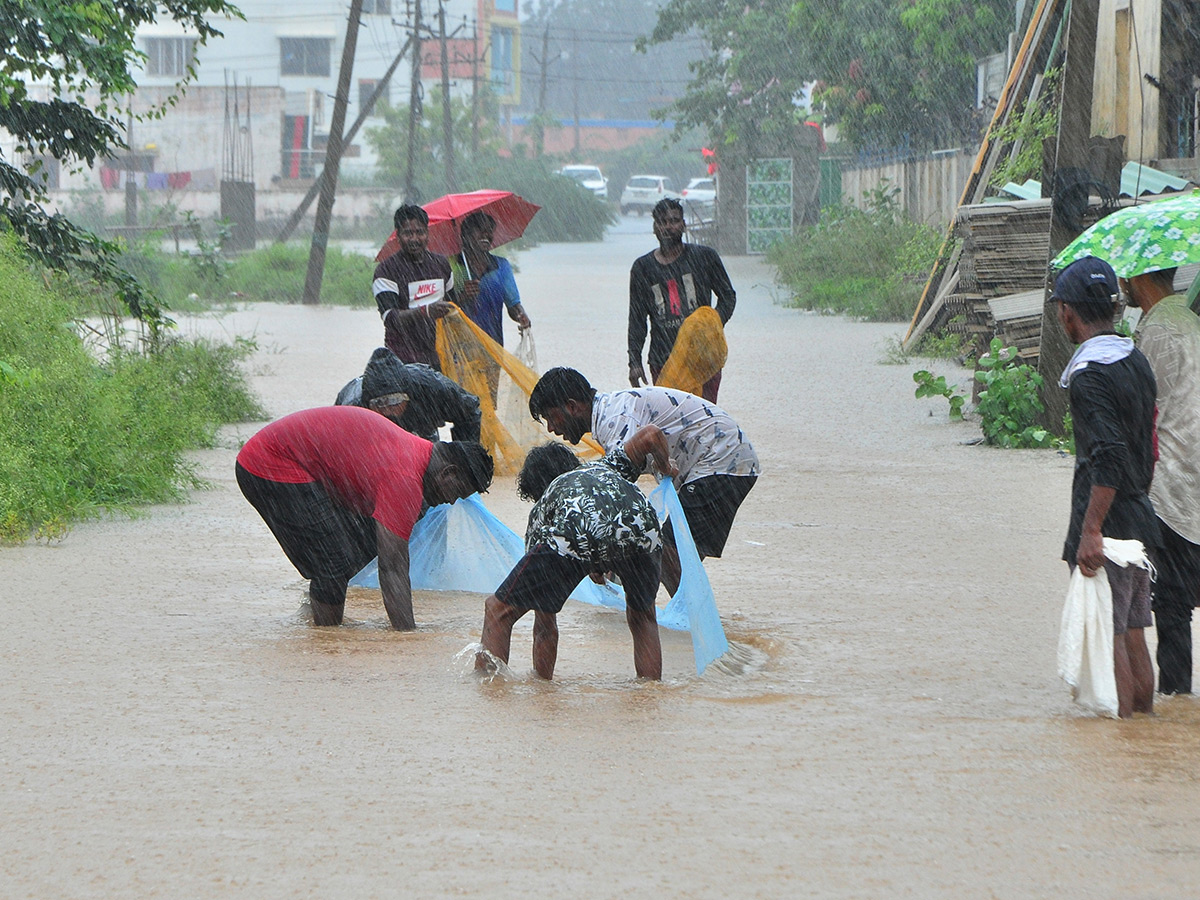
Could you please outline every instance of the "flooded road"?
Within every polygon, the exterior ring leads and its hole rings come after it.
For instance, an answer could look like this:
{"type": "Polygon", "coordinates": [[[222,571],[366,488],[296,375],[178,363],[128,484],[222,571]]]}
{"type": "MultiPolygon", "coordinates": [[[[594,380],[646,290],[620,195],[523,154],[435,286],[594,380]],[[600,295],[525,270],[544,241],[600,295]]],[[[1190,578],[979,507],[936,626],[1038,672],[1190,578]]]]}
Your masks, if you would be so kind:
{"type": "MultiPolygon", "coordinates": [[[[1067,519],[1071,461],[1050,451],[1003,452],[962,444],[978,427],[947,422],[944,400],[913,400],[912,371],[926,364],[878,365],[899,326],[856,324],[774,306],[769,268],[758,258],[726,260],[739,297],[720,400],[755,442],[765,473],[741,510],[724,556],[708,569],[738,664],[696,677],[688,635],[664,631],[664,683],[634,681],[629,633],[620,614],[570,602],[563,612],[555,683],[532,679],[527,620],[513,636],[514,679],[480,682],[462,651],[479,638],[481,596],[427,593],[416,595],[417,633],[391,633],[377,591],[351,591],[343,629],[313,629],[301,610],[304,584],[232,480],[235,450],[257,425],[226,428],[218,448],[195,455],[211,486],[187,504],[75,528],[61,544],[0,548],[0,609],[6,617],[0,739],[0,897],[323,897],[1031,898],[1174,898],[1200,895],[1200,700],[1160,699],[1157,718],[1120,723],[1080,717],[1055,673],[1055,649],[1067,568],[1058,559],[1067,519]]],[[[647,219],[626,219],[603,245],[549,245],[520,254],[518,278],[543,366],[573,364],[602,389],[624,386],[628,269],[634,257],[654,247],[647,219]]],[[[254,336],[253,384],[274,416],[329,402],[381,341],[375,311],[259,305],[181,324],[184,332],[254,336]]],[[[501,478],[485,502],[519,532],[528,508],[501,478]]]]}

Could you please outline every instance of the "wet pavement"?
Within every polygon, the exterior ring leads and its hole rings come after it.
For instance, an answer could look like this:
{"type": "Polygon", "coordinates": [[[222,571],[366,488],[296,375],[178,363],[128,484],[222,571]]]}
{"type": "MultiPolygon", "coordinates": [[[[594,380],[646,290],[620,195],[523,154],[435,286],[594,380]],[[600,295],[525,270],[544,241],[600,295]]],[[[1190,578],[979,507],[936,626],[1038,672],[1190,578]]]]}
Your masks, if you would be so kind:
{"type": "MultiPolygon", "coordinates": [[[[530,676],[528,622],[517,627],[511,680],[479,681],[462,651],[479,638],[480,595],[419,593],[415,634],[390,632],[377,591],[352,591],[344,629],[313,629],[301,609],[304,585],[233,483],[233,455],[256,425],[225,428],[218,448],[194,455],[211,486],[187,504],[77,527],[59,544],[0,548],[0,608],[6,617],[0,748],[0,897],[498,897],[863,898],[1192,897],[1200,881],[1200,702],[1188,697],[1160,701],[1158,716],[1120,723],[1081,716],[1055,674],[1055,647],[1067,568],[1058,559],[1066,523],[1072,461],[1051,451],[1001,451],[963,444],[978,426],[947,421],[944,400],[914,400],[911,372],[927,364],[878,365],[901,326],[860,324],[781,308],[761,258],[726,260],[739,295],[720,400],[754,441],[766,471],[741,511],[724,556],[707,567],[737,659],[697,678],[688,636],[664,631],[664,683],[634,681],[630,640],[621,614],[571,603],[564,609],[555,683],[530,676]]],[[[517,274],[543,366],[573,364],[602,389],[622,386],[629,263],[654,246],[648,218],[625,217],[603,245],[547,245],[519,254],[517,274]]],[[[186,333],[253,335],[260,349],[249,365],[255,387],[274,416],[330,401],[381,340],[375,311],[258,305],[181,323],[186,333]]],[[[485,499],[518,532],[528,508],[501,479],[485,499]]],[[[967,373],[941,362],[936,370],[967,383],[967,373]]]]}

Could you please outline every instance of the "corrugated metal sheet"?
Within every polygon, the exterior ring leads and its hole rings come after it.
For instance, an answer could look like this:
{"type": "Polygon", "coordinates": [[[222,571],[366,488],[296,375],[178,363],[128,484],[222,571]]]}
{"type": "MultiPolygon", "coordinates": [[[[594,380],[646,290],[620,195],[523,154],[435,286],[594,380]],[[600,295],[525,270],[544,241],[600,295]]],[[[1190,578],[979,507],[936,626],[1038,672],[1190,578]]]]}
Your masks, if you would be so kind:
{"type": "MultiPolygon", "coordinates": [[[[1181,191],[1187,188],[1190,183],[1185,179],[1130,161],[1123,167],[1121,175],[1121,196],[1138,197],[1150,194],[1155,195],[1160,193],[1181,191]]],[[[1042,186],[1040,181],[1031,179],[1020,185],[1010,181],[1001,188],[1001,192],[1020,199],[1030,200],[1040,198],[1042,186]]]]}
{"type": "Polygon", "coordinates": [[[1136,197],[1148,194],[1158,194],[1167,191],[1183,191],[1190,183],[1186,180],[1131,161],[1123,167],[1121,177],[1121,195],[1131,197],[1136,197]]]}

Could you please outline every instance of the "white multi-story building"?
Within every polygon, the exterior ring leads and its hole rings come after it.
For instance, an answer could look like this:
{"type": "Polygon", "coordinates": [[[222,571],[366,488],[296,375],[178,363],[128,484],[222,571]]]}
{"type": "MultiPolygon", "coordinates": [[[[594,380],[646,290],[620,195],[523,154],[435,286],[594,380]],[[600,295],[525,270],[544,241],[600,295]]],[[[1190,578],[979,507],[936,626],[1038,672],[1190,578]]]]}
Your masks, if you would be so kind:
{"type": "MultiPolygon", "coordinates": [[[[135,40],[146,58],[132,103],[135,114],[162,102],[194,62],[196,74],[180,99],[160,118],[134,122],[129,153],[117,155],[91,172],[63,173],[57,186],[66,189],[97,184],[116,189],[130,171],[151,185],[216,186],[233,155],[258,190],[281,189],[312,178],[320,169],[328,136],[350,8],[349,0],[236,0],[245,20],[213,20],[223,36],[200,46],[196,37],[170,21],[141,28],[135,40]]],[[[519,0],[443,0],[453,93],[468,96],[474,84],[488,81],[504,103],[515,103],[519,86],[519,0]]],[[[348,129],[406,42],[414,20],[413,0],[363,0],[346,120],[348,129]]],[[[439,82],[441,78],[438,0],[421,0],[423,89],[439,82]]],[[[409,103],[412,68],[411,55],[404,56],[379,98],[398,105],[409,103]]],[[[364,138],[365,128],[378,123],[369,119],[343,157],[342,173],[371,170],[375,160],[364,138]]]]}

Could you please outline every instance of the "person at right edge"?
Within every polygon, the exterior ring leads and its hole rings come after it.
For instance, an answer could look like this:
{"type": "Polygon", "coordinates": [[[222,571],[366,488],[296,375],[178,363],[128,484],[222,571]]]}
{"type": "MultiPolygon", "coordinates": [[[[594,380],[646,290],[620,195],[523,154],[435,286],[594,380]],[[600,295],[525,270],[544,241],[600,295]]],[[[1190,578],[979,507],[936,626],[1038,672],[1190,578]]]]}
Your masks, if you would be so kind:
{"type": "Polygon", "coordinates": [[[1153,712],[1154,672],[1143,631],[1151,625],[1149,573],[1137,566],[1124,567],[1107,561],[1103,548],[1103,537],[1140,540],[1150,554],[1159,548],[1159,526],[1148,494],[1155,462],[1154,431],[1156,384],[1149,362],[1130,339],[1115,334],[1113,323],[1118,283],[1112,268],[1103,261],[1090,256],[1074,262],[1057,275],[1054,290],[1058,319],[1068,338],[1078,346],[1063,372],[1059,384],[1068,390],[1076,445],[1070,521],[1062,559],[1091,578],[1103,568],[1111,588],[1114,630],[1114,667],[1120,717],[1153,712]]]}
{"type": "Polygon", "coordinates": [[[1159,455],[1149,493],[1159,520],[1162,544],[1151,557],[1158,574],[1151,593],[1157,637],[1158,690],[1163,694],[1192,693],[1192,610],[1200,601],[1200,318],[1188,308],[1184,297],[1174,293],[1174,267],[1119,280],[1131,306],[1143,310],[1134,339],[1137,347],[1147,357],[1157,381],[1157,430],[1159,455]]]}
{"type": "MultiPolygon", "coordinates": [[[[682,206],[678,200],[666,198],[657,203],[652,212],[654,234],[660,243],[658,249],[639,257],[631,268],[628,331],[629,380],[632,388],[648,382],[641,359],[649,320],[650,340],[648,360],[651,378],[655,383],[670,354],[683,321],[699,307],[711,305],[711,298],[715,293],[717,311],[724,326],[732,316],[736,302],[736,293],[719,255],[712,248],[682,242],[686,228],[682,206]]],[[[719,372],[703,386],[702,397],[716,404],[721,377],[719,372]]]]}

